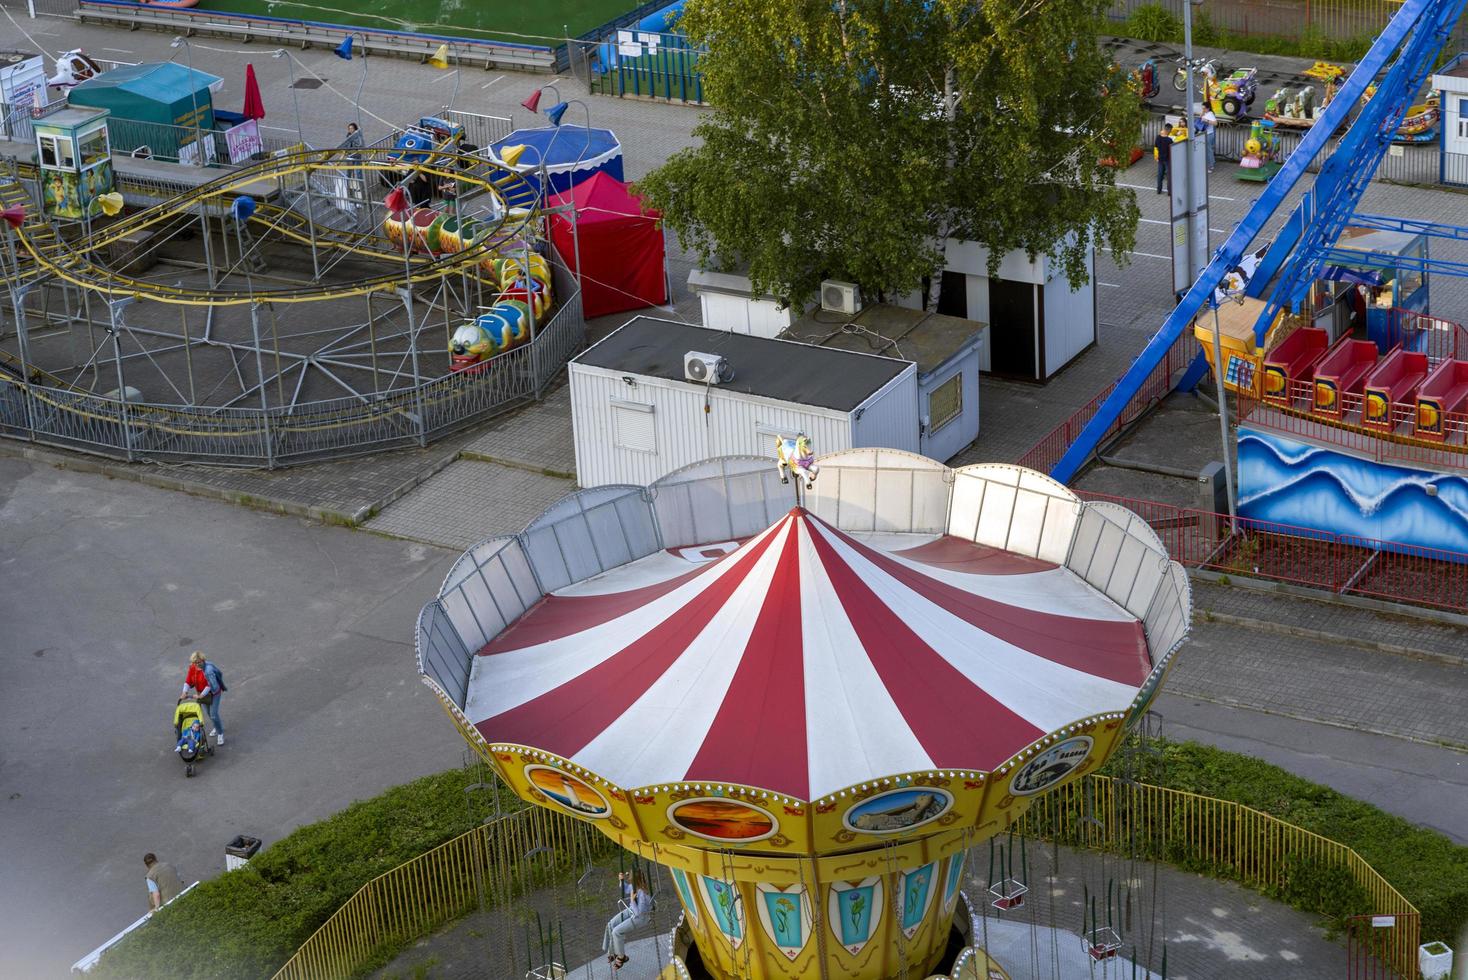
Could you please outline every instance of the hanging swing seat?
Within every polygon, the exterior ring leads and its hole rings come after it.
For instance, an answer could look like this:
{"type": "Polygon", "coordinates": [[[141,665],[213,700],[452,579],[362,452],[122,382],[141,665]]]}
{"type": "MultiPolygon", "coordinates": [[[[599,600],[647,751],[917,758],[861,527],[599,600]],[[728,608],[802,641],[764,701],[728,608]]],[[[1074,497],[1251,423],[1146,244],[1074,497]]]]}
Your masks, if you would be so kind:
{"type": "Polygon", "coordinates": [[[1092,930],[1085,935],[1084,940],[1088,953],[1093,960],[1100,961],[1114,957],[1122,947],[1121,937],[1112,927],[1104,926],[1092,930]]]}
{"type": "Polygon", "coordinates": [[[994,898],[990,906],[1000,911],[1006,911],[1023,906],[1029,887],[1012,878],[1006,878],[989,886],[988,891],[994,898]]]}

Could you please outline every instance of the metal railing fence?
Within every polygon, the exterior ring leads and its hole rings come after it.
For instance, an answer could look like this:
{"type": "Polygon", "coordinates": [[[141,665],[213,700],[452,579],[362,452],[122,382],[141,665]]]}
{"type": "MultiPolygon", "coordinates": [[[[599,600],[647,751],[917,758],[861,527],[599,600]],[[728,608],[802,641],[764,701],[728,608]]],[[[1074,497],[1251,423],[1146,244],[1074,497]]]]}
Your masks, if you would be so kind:
{"type": "MultiPolygon", "coordinates": [[[[1237,37],[1264,37],[1294,40],[1345,41],[1369,40],[1379,33],[1401,6],[1401,0],[1298,0],[1284,4],[1278,0],[1204,0],[1194,13],[1195,40],[1206,45],[1219,39],[1213,35],[1225,33],[1237,37]]],[[[1159,6],[1181,21],[1183,0],[1112,0],[1105,16],[1124,34],[1128,19],[1140,8],[1159,6]]]]}
{"type": "MultiPolygon", "coordinates": [[[[1118,433],[1171,393],[1179,377],[1197,353],[1196,340],[1187,332],[1175,342],[1159,365],[1141,386],[1103,438],[1102,443],[1118,433]]],[[[1044,436],[1018,460],[1018,465],[1044,473],[1051,470],[1115,388],[1117,382],[1112,382],[1088,402],[1044,436]]]]}
{"type": "MultiPolygon", "coordinates": [[[[1251,807],[1184,791],[1094,774],[1040,798],[1020,820],[1016,832],[1060,843],[1178,864],[1188,869],[1238,881],[1274,898],[1291,899],[1290,877],[1308,869],[1343,869],[1358,886],[1376,917],[1394,917],[1391,929],[1375,929],[1374,954],[1405,976],[1414,976],[1419,927],[1417,909],[1351,848],[1251,807]]],[[[614,845],[583,821],[534,807],[473,830],[368,882],[324,923],[274,976],[274,980],[319,980],[352,975],[383,947],[412,941],[478,904],[501,903],[532,884],[538,871],[521,857],[534,846],[549,846],[556,855],[611,853],[614,845]]]]}
{"type": "Polygon", "coordinates": [[[115,458],[270,468],[417,445],[540,396],[586,339],[579,292],[573,278],[558,259],[552,263],[557,294],[566,298],[547,322],[539,326],[531,342],[494,357],[477,368],[364,398],[349,396],[263,410],[136,402],[43,383],[21,377],[19,359],[0,351],[0,434],[115,458]]]}
{"type": "Polygon", "coordinates": [[[433,931],[438,926],[477,907],[499,906],[550,878],[551,873],[579,869],[578,859],[610,854],[616,845],[589,824],[537,806],[483,824],[367,882],[321,926],[274,975],[274,980],[323,980],[353,975],[383,948],[410,942],[433,931]],[[536,861],[533,856],[549,851],[549,861],[536,861]]]}
{"type": "Polygon", "coordinates": [[[1468,554],[1245,517],[1230,519],[1228,515],[1166,503],[1077,490],[1076,494],[1086,501],[1113,501],[1141,516],[1152,528],[1172,558],[1188,568],[1273,581],[1353,595],[1468,614],[1468,554]]]}
{"type": "Polygon", "coordinates": [[[698,104],[705,104],[703,77],[699,62],[704,53],[703,49],[692,46],[684,34],[654,33],[623,29],[593,42],[571,41],[575,59],[583,67],[591,93],[622,97],[629,96],[698,104]]]}
{"type": "Polygon", "coordinates": [[[1172,863],[1211,876],[1232,879],[1276,899],[1293,900],[1292,879],[1314,870],[1343,869],[1369,900],[1370,908],[1353,910],[1393,919],[1392,927],[1378,929],[1374,953],[1404,977],[1417,977],[1416,959],[1420,925],[1418,909],[1352,848],[1264,812],[1238,803],[1120,778],[1093,775],[1065,785],[1037,801],[1018,823],[1017,831],[1056,842],[1172,863]]]}
{"type": "MultiPolygon", "coordinates": [[[[1412,185],[1438,185],[1441,181],[1441,152],[1437,141],[1424,144],[1393,144],[1381,159],[1372,179],[1385,182],[1412,185]]],[[[1234,168],[1223,166],[1223,161],[1239,162],[1251,133],[1248,122],[1239,124],[1221,124],[1216,128],[1215,151],[1220,164],[1209,180],[1216,186],[1237,176],[1234,168]]],[[[1152,145],[1163,123],[1162,116],[1149,116],[1144,125],[1140,144],[1144,150],[1144,159],[1150,158],[1152,145]]],[[[1279,162],[1287,160],[1299,145],[1304,136],[1290,131],[1276,129],[1280,150],[1279,162]]],[[[1316,172],[1336,148],[1338,138],[1327,143],[1308,167],[1309,172],[1316,172]]],[[[1263,92],[1254,107],[1262,112],[1262,100],[1267,96],[1263,92]]]]}

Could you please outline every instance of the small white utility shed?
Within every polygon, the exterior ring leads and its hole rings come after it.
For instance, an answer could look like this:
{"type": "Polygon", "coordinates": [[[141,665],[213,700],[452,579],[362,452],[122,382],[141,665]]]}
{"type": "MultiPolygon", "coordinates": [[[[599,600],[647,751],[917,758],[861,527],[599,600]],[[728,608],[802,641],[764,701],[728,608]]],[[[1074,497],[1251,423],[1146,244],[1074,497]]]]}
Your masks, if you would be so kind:
{"type": "Polygon", "coordinates": [[[1461,53],[1433,75],[1432,88],[1439,93],[1441,111],[1442,139],[1440,162],[1440,181],[1446,184],[1461,186],[1468,185],[1468,53],[1461,53]]]}
{"type": "Polygon", "coordinates": [[[850,448],[880,447],[919,451],[917,365],[910,361],[709,329],[640,315],[570,361],[569,376],[576,469],[581,487],[626,484],[644,486],[677,469],[708,458],[729,455],[762,455],[775,459],[776,437],[807,433],[817,454],[850,448]],[[690,352],[722,358],[733,375],[717,383],[688,380],[684,367],[690,352]]]}

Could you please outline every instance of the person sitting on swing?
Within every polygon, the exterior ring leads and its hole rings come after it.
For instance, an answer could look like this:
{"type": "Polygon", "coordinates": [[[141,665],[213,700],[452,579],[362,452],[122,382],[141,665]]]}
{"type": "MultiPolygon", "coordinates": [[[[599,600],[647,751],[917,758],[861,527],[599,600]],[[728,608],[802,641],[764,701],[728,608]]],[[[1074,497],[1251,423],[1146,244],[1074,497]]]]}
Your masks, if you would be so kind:
{"type": "Polygon", "coordinates": [[[625,951],[626,941],[632,933],[650,926],[652,920],[653,902],[646,879],[641,871],[634,871],[629,875],[623,872],[618,875],[623,908],[608,922],[604,935],[603,948],[614,970],[618,970],[630,960],[625,951]]]}

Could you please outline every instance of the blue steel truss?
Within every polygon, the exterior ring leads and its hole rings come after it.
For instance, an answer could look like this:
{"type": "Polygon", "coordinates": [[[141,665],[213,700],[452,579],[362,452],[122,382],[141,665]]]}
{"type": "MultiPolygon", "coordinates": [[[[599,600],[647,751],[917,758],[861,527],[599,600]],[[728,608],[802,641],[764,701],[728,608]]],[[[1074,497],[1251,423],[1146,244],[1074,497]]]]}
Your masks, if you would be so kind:
{"type": "Polygon", "coordinates": [[[1289,158],[1212,257],[1210,262],[1050,473],[1054,478],[1068,483],[1088,461],[1135,394],[1205,305],[1228,270],[1234,267],[1318,155],[1328,151],[1331,135],[1346,123],[1372,81],[1387,68],[1374,96],[1363,106],[1271,246],[1249,283],[1257,296],[1278,275],[1278,280],[1255,331],[1260,338],[1279,309],[1299,302],[1325,255],[1350,217],[1403,116],[1468,0],[1406,0],[1289,158]]]}

